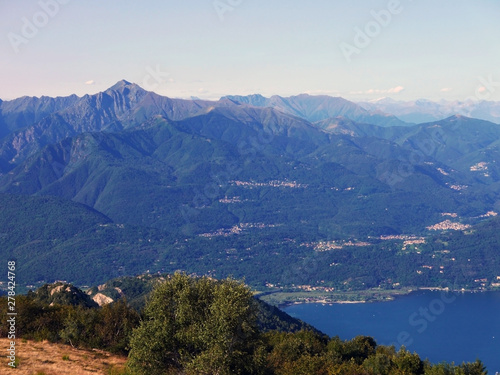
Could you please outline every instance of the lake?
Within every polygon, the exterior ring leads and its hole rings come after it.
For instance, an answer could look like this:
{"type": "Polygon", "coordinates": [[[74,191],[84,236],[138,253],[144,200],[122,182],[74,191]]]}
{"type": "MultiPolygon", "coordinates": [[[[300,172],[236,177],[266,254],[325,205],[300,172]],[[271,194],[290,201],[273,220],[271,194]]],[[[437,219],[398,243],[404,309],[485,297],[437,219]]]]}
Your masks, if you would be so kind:
{"type": "Polygon", "coordinates": [[[476,293],[451,293],[424,291],[419,291],[390,302],[355,304],[335,304],[331,305],[313,304],[292,305],[282,309],[287,313],[312,325],[330,336],[338,336],[346,341],[360,334],[374,337],[379,345],[405,345],[408,350],[417,352],[423,360],[427,358],[433,363],[445,361],[457,364],[481,359],[487,367],[490,375],[500,371],[500,292],[476,293]]]}

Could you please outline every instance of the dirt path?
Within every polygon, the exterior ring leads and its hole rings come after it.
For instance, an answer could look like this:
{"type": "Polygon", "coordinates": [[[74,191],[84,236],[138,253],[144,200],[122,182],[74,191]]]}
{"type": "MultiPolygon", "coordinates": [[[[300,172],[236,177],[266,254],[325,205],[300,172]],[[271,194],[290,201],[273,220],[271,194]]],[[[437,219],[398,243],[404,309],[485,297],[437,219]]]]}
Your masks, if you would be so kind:
{"type": "Polygon", "coordinates": [[[75,349],[70,346],[45,342],[24,341],[20,339],[16,340],[16,356],[19,362],[17,369],[11,369],[8,365],[8,360],[7,356],[10,343],[10,340],[2,338],[0,342],[0,374],[33,375],[56,375],[117,374],[122,374],[127,357],[116,356],[99,350],[81,350],[75,349]]]}

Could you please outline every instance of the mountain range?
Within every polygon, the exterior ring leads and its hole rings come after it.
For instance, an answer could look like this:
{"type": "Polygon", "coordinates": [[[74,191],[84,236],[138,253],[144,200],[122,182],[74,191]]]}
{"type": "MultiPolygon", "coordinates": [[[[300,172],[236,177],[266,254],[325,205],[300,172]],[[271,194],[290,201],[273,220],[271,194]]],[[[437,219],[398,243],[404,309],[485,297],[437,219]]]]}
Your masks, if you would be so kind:
{"type": "Polygon", "coordinates": [[[464,101],[450,101],[442,100],[435,102],[429,100],[421,99],[413,101],[397,101],[390,98],[382,98],[377,100],[368,102],[359,102],[358,104],[367,111],[380,111],[389,113],[406,122],[417,123],[436,121],[455,115],[460,115],[489,121],[500,124],[500,103],[476,98],[470,98],[464,101]]]}
{"type": "MultiPolygon", "coordinates": [[[[498,209],[500,173],[498,166],[500,126],[491,122],[458,115],[415,125],[387,112],[334,97],[301,95],[293,97],[227,96],[215,101],[172,99],[149,92],[130,82],[122,80],[101,94],[58,98],[24,98],[0,102],[0,199],[2,210],[2,255],[17,257],[26,284],[63,279],[80,285],[104,281],[114,277],[151,271],[171,272],[178,269],[220,276],[233,274],[261,287],[265,282],[292,284],[307,260],[314,258],[321,240],[351,251],[367,243],[375,250],[379,244],[368,239],[384,236],[429,236],[436,232],[431,228],[449,218],[451,228],[467,228],[495,215],[498,209]],[[277,262],[291,267],[275,267],[277,262]]],[[[345,274],[329,267],[320,273],[340,284],[345,274]]],[[[381,284],[387,277],[382,274],[370,283],[381,284]]],[[[322,256],[337,256],[331,250],[322,256]]]]}

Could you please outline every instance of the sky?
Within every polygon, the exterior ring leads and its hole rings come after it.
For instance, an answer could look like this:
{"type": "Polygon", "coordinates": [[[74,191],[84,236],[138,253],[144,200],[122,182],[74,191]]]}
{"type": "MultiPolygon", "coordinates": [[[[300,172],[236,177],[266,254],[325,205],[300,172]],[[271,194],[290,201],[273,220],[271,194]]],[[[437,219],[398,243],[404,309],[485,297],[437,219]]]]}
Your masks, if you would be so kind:
{"type": "Polygon", "coordinates": [[[244,95],[253,94],[290,96],[300,94],[341,96],[353,101],[370,100],[387,97],[397,100],[429,99],[462,100],[474,98],[500,101],[500,1],[495,0],[150,0],[0,0],[0,99],[8,100],[23,96],[59,96],[92,94],[105,90],[123,78],[147,89],[169,97],[215,99],[225,95],[244,95]]]}

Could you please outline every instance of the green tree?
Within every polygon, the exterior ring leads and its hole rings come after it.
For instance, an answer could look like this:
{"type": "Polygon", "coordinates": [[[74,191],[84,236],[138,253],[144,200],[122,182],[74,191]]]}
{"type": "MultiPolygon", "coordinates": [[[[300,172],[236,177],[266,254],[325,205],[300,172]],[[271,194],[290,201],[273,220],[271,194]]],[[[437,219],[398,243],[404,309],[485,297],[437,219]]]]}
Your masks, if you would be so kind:
{"type": "Polygon", "coordinates": [[[481,360],[477,360],[472,363],[463,363],[458,366],[453,365],[455,364],[441,363],[436,365],[432,365],[428,362],[425,363],[425,375],[486,375],[487,371],[481,360]]]}
{"type": "Polygon", "coordinates": [[[348,361],[343,362],[340,364],[333,365],[329,370],[329,375],[372,375],[364,369],[362,365],[357,364],[353,358],[348,361]]]}
{"type": "Polygon", "coordinates": [[[377,344],[373,338],[368,336],[357,336],[351,340],[344,343],[342,349],[342,357],[345,362],[352,359],[358,364],[362,364],[364,360],[375,353],[376,348],[377,344]]]}
{"type": "Polygon", "coordinates": [[[464,363],[458,367],[457,371],[456,372],[457,375],[486,375],[487,371],[485,367],[481,361],[479,360],[474,361],[476,362],[470,363],[464,363]]]}
{"type": "Polygon", "coordinates": [[[326,351],[326,338],[314,332],[305,330],[302,330],[294,333],[286,333],[270,332],[265,335],[268,344],[270,348],[270,353],[268,356],[268,367],[272,373],[279,375],[320,374],[326,374],[327,357],[324,355],[326,351]]]}
{"type": "Polygon", "coordinates": [[[139,314],[128,306],[126,300],[121,300],[104,306],[99,312],[100,319],[98,324],[94,329],[97,331],[102,347],[112,352],[126,354],[128,349],[128,341],[134,327],[137,327],[139,323],[139,314]]]}
{"type": "Polygon", "coordinates": [[[230,279],[219,281],[208,278],[195,278],[178,273],[155,288],[145,308],[145,318],[137,329],[133,331],[130,344],[129,367],[134,373],[152,375],[180,371],[189,374],[216,374],[225,375],[258,373],[263,366],[264,358],[260,342],[260,336],[257,328],[252,294],[249,288],[240,282],[230,279]]]}
{"type": "Polygon", "coordinates": [[[447,363],[442,363],[434,365],[432,365],[429,361],[425,361],[425,375],[454,375],[455,373],[455,366],[452,365],[447,363]]]}
{"type": "Polygon", "coordinates": [[[406,350],[407,349],[403,346],[394,358],[394,363],[398,370],[397,374],[412,375],[418,375],[424,373],[424,362],[420,358],[418,354],[414,353],[413,354],[406,350]]]}
{"type": "Polygon", "coordinates": [[[63,341],[75,347],[84,347],[99,348],[103,346],[99,336],[100,332],[96,329],[99,323],[100,317],[99,311],[96,309],[88,309],[78,306],[69,310],[64,322],[64,327],[59,334],[63,341]]]}
{"type": "Polygon", "coordinates": [[[336,336],[332,338],[331,338],[327,345],[327,354],[332,363],[339,364],[343,363],[343,350],[344,344],[342,340],[337,336],[336,336]]]}
{"type": "Polygon", "coordinates": [[[372,374],[385,375],[389,375],[393,364],[391,357],[386,354],[377,352],[376,354],[369,357],[363,362],[363,366],[367,371],[368,373],[372,374]]]}
{"type": "MultiPolygon", "coordinates": [[[[16,297],[16,311],[18,314],[16,317],[16,326],[17,336],[28,339],[58,341],[59,337],[58,333],[64,326],[64,320],[71,307],[56,305],[52,306],[36,301],[30,296],[25,296],[21,295],[16,297]]],[[[7,318],[7,301],[4,299],[0,301],[0,310],[2,318],[0,325],[0,336],[6,336],[8,331],[7,318]]]]}

